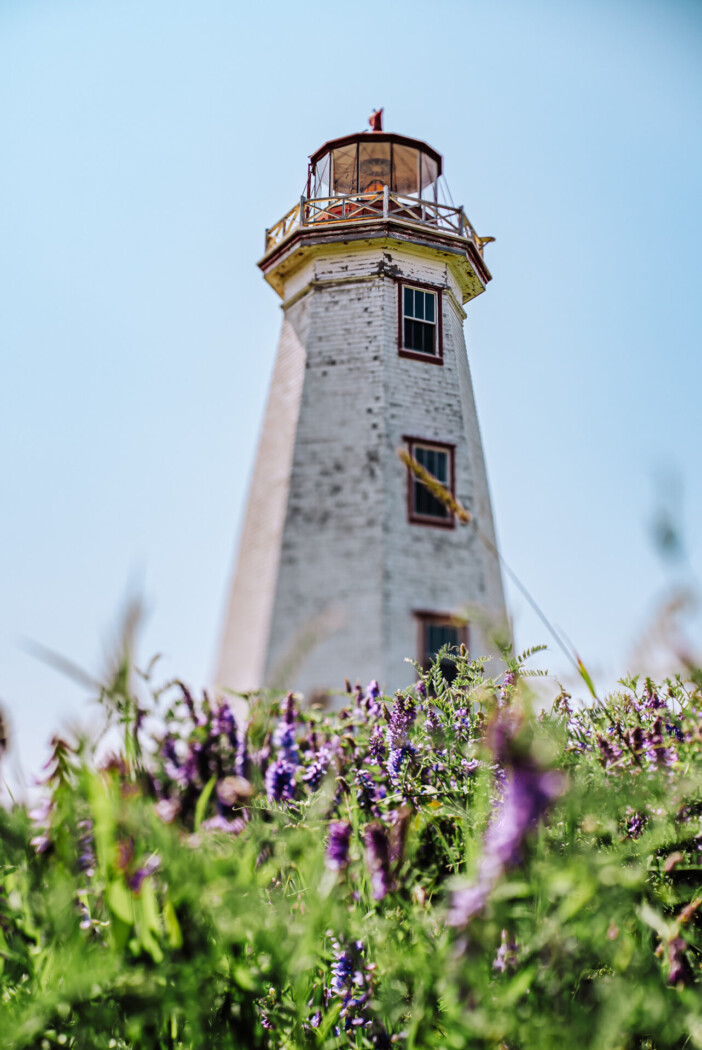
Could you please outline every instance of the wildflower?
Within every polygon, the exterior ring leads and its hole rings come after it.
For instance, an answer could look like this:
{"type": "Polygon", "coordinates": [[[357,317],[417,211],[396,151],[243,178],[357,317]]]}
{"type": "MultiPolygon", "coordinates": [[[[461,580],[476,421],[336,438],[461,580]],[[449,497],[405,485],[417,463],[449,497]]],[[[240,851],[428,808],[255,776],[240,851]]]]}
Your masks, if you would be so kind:
{"type": "Polygon", "coordinates": [[[638,812],[634,812],[629,809],[626,811],[629,815],[626,825],[625,825],[627,836],[632,839],[637,839],[643,832],[647,823],[647,819],[645,815],[638,812]]]}
{"type": "Polygon", "coordinates": [[[384,829],[379,823],[372,823],[365,828],[364,839],[367,863],[371,875],[372,895],[375,900],[382,900],[393,887],[390,871],[390,851],[388,839],[384,829]]]}
{"type": "Polygon", "coordinates": [[[219,813],[201,823],[200,828],[206,831],[219,831],[235,835],[240,834],[246,826],[246,821],[240,817],[230,819],[219,813]]]}
{"type": "Polygon", "coordinates": [[[312,792],[316,791],[319,787],[331,761],[331,751],[326,747],[322,747],[315,755],[312,761],[307,767],[302,775],[302,780],[312,792]]]}
{"type": "Polygon", "coordinates": [[[93,838],[93,825],[91,820],[87,819],[78,822],[78,828],[81,833],[78,842],[79,853],[78,862],[79,869],[89,878],[93,876],[95,871],[96,861],[93,838]]]}
{"type": "Polygon", "coordinates": [[[240,803],[247,800],[253,793],[253,788],[249,781],[244,778],[237,775],[230,775],[220,780],[217,784],[216,791],[218,802],[223,809],[230,809],[239,802],[240,803]]]}
{"type": "Polygon", "coordinates": [[[160,866],[160,859],[157,854],[153,854],[145,863],[142,867],[138,868],[133,874],[127,877],[127,883],[134,893],[139,893],[144,879],[155,873],[160,866]]]}
{"type": "Polygon", "coordinates": [[[155,805],[155,811],[158,817],[165,823],[169,824],[173,822],[180,812],[181,804],[177,799],[169,798],[161,798],[155,805]]]}
{"type": "Polygon", "coordinates": [[[268,765],[265,776],[265,785],[268,798],[272,801],[292,801],[295,796],[295,766],[284,758],[279,758],[268,765]]]}
{"type": "Polygon", "coordinates": [[[511,698],[511,691],[515,684],[517,679],[516,671],[512,670],[508,670],[504,675],[501,687],[498,696],[498,705],[503,706],[509,703],[511,698]]]}
{"type": "Polygon", "coordinates": [[[416,710],[413,700],[402,693],[398,693],[390,715],[386,731],[386,743],[390,752],[405,748],[409,741],[409,733],[416,716],[416,710]]]}
{"type": "Polygon", "coordinates": [[[484,907],[492,887],[505,869],[520,862],[524,839],[537,825],[540,818],[551,802],[563,792],[563,780],[559,772],[541,769],[529,754],[520,754],[516,743],[516,720],[502,718],[493,727],[493,749],[497,758],[509,763],[501,808],[485,834],[482,856],[475,885],[454,893],[448,922],[453,925],[464,925],[484,907]]]}
{"type": "Polygon", "coordinates": [[[385,788],[377,784],[371,775],[365,770],[357,770],[355,774],[356,788],[356,797],[360,807],[365,810],[370,811],[374,817],[378,818],[380,814],[379,804],[386,795],[385,788]]]}
{"type": "Polygon", "coordinates": [[[381,692],[378,682],[373,679],[368,685],[362,702],[362,706],[365,710],[366,714],[372,718],[377,717],[381,712],[382,706],[380,702],[381,692]]]}
{"type": "Polygon", "coordinates": [[[51,844],[49,833],[50,817],[53,808],[53,804],[50,798],[44,796],[36,807],[29,811],[29,816],[34,826],[34,830],[38,832],[35,836],[31,838],[30,843],[38,854],[46,853],[51,844]]]}
{"type": "Polygon", "coordinates": [[[424,723],[426,731],[431,735],[437,732],[440,728],[440,724],[438,712],[432,705],[426,705],[425,710],[425,718],[424,723]]]}
{"type": "Polygon", "coordinates": [[[687,947],[686,941],[682,938],[678,936],[671,939],[667,944],[667,952],[669,967],[668,983],[672,985],[681,984],[686,985],[691,979],[691,970],[684,953],[687,947]]]}
{"type": "Polygon", "coordinates": [[[368,746],[368,757],[367,761],[371,764],[375,764],[382,765],[385,759],[386,751],[382,729],[379,725],[376,725],[373,730],[369,739],[368,746]]]}
{"type": "Polygon", "coordinates": [[[394,786],[399,787],[400,783],[402,769],[407,758],[410,753],[410,749],[406,747],[390,750],[387,763],[387,770],[390,780],[394,786]]]}
{"type": "Polygon", "coordinates": [[[329,832],[329,838],[327,847],[325,863],[330,870],[342,870],[349,864],[349,848],[352,829],[351,824],[346,821],[339,821],[330,823],[329,832]]]}
{"type": "Polygon", "coordinates": [[[333,994],[343,1001],[339,1016],[347,1021],[345,1027],[356,1026],[355,1022],[366,1023],[366,1019],[362,1013],[362,1009],[370,997],[372,967],[365,965],[363,957],[365,950],[362,940],[343,946],[333,938],[334,958],[331,967],[331,986],[333,994]]]}
{"type": "Polygon", "coordinates": [[[493,965],[493,969],[501,973],[505,972],[507,968],[516,969],[518,945],[514,939],[509,939],[507,932],[504,928],[501,933],[501,943],[498,949],[493,965]]]}

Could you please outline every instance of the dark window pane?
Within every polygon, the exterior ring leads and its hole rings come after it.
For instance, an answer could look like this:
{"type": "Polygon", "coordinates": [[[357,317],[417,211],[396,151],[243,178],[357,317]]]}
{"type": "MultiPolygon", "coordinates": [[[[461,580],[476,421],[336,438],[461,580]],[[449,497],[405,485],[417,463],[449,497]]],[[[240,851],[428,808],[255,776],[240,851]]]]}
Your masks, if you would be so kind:
{"type": "MultiPolygon", "coordinates": [[[[445,486],[449,488],[448,469],[448,451],[419,446],[414,448],[413,453],[416,461],[445,486]]],[[[414,505],[414,512],[426,516],[439,518],[445,520],[451,516],[448,508],[427,489],[419,480],[415,478],[413,487],[414,505]]]]}
{"type": "Polygon", "coordinates": [[[429,660],[433,660],[440,649],[445,645],[449,645],[453,648],[458,648],[460,644],[460,629],[457,625],[433,623],[430,622],[426,624],[426,655],[429,660]]]}
{"type": "Polygon", "coordinates": [[[404,324],[404,349],[408,350],[417,351],[431,355],[435,354],[435,326],[422,321],[418,321],[405,317],[404,324]]]}
{"type": "Polygon", "coordinates": [[[415,307],[414,316],[419,319],[424,319],[424,293],[418,290],[415,290],[415,307]]]}
{"type": "Polygon", "coordinates": [[[415,479],[414,484],[414,513],[421,516],[443,520],[447,520],[450,515],[448,510],[443,503],[434,496],[419,480],[415,479]]]}
{"type": "Polygon", "coordinates": [[[405,287],[404,290],[404,314],[407,316],[413,316],[413,289],[405,287]]]}
{"type": "Polygon", "coordinates": [[[425,293],[425,319],[430,322],[434,322],[435,318],[435,297],[434,293],[425,293]]]}

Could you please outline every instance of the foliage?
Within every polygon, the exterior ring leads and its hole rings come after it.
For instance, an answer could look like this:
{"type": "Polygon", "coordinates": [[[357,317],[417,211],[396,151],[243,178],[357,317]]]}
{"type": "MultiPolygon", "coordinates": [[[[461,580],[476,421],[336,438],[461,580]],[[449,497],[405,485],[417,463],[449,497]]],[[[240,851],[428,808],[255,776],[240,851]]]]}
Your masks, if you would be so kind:
{"type": "Polygon", "coordinates": [[[411,689],[383,698],[375,684],[349,691],[344,711],[300,710],[296,698],[251,698],[245,718],[240,698],[196,701],[181,682],[147,694],[124,666],[102,695],[108,720],[121,726],[120,752],[102,759],[88,742],[55,739],[40,803],[0,813],[0,1030],[5,1048],[298,1048],[368,1047],[439,1048],[587,1048],[702,1047],[702,1000],[699,987],[702,820],[702,694],[695,684],[629,680],[616,695],[582,709],[561,693],[549,713],[533,715],[522,661],[514,659],[496,680],[463,652],[450,654],[454,671],[445,679],[448,652],[411,689]]]}

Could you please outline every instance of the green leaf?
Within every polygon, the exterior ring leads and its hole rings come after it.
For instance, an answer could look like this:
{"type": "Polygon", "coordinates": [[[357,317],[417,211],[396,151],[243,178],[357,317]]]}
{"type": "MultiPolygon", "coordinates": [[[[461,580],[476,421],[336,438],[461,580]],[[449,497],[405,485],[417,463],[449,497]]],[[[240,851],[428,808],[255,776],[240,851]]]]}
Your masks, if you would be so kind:
{"type": "Polygon", "coordinates": [[[506,1006],[512,1006],[518,1002],[530,987],[536,971],[536,966],[532,965],[522,971],[512,979],[502,999],[502,1003],[506,1006]]]}
{"type": "Polygon", "coordinates": [[[176,915],[175,909],[171,901],[167,900],[163,909],[163,923],[169,945],[176,950],[182,947],[183,941],[182,931],[176,915]]]}
{"type": "Polygon", "coordinates": [[[107,889],[106,897],[108,906],[113,913],[124,923],[129,926],[133,926],[135,919],[133,897],[120,877],[110,882],[107,889]]]}
{"type": "Polygon", "coordinates": [[[195,811],[194,820],[194,830],[198,830],[204,818],[209,800],[216,784],[217,778],[213,775],[204,788],[198,799],[195,811]]]}
{"type": "Polygon", "coordinates": [[[336,1022],[342,1007],[342,1002],[336,1002],[323,1016],[322,1022],[319,1028],[315,1030],[317,1037],[318,1043],[321,1044],[325,1041],[327,1035],[336,1022]]]}

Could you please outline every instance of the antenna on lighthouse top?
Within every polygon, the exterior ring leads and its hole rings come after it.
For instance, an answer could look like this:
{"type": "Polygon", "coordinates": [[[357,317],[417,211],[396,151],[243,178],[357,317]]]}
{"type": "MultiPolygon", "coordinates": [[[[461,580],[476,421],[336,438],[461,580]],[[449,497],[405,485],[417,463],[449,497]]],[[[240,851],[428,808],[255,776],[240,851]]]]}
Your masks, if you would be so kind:
{"type": "Polygon", "coordinates": [[[382,122],[383,108],[381,107],[372,113],[369,118],[369,124],[373,132],[382,132],[382,122]]]}

